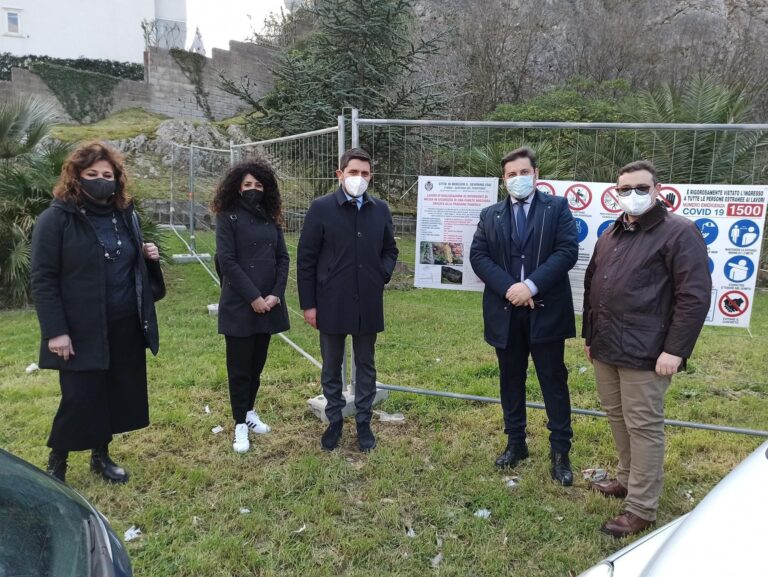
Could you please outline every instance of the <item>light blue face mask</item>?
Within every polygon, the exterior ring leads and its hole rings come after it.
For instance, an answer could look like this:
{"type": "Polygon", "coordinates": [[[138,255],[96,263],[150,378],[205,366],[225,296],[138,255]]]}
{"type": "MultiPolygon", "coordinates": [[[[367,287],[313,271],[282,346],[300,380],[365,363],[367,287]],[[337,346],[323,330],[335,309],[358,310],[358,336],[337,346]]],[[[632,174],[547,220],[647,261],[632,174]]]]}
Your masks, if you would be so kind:
{"type": "Polygon", "coordinates": [[[519,175],[514,177],[513,177],[506,180],[506,186],[510,195],[516,199],[521,200],[526,199],[533,192],[534,186],[533,175],[519,175]]]}

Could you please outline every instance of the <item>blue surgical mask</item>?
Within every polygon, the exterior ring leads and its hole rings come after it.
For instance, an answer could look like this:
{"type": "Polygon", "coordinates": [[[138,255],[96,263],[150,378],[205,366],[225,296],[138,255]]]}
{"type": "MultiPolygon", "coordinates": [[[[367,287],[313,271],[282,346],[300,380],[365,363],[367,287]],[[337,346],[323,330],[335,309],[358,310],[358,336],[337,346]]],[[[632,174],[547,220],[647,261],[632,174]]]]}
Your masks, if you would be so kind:
{"type": "Polygon", "coordinates": [[[533,192],[534,186],[534,180],[532,175],[520,175],[513,177],[506,180],[506,186],[508,191],[511,196],[518,200],[526,199],[533,192]]]}

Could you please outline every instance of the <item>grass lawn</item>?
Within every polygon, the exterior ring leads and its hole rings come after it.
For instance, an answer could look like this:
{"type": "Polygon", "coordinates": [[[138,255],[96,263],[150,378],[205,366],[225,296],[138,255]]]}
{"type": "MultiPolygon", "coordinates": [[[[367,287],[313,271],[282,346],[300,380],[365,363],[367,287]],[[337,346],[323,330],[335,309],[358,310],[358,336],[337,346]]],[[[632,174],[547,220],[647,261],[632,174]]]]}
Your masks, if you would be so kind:
{"type": "MultiPolygon", "coordinates": [[[[529,411],[530,458],[512,473],[497,473],[491,463],[503,446],[500,406],[395,393],[379,408],[407,415],[404,423],[374,423],[380,446],[370,455],[359,454],[349,422],[339,451],[326,455],[319,450],[320,423],[307,409],[306,399],[319,393],[319,371],[280,339],[274,337],[257,408],[274,432],[254,440],[249,454],[234,455],[222,339],[204,305],[217,301],[218,289],[199,265],[167,266],[168,297],[157,305],[161,326],[161,355],[149,360],[151,427],[120,436],[113,444],[113,456],[133,474],[127,486],[107,486],[87,471],[87,453],[73,454],[67,479],[108,517],[119,534],[136,524],[144,536],[128,544],[136,575],[177,577],[390,575],[501,576],[538,577],[580,572],[623,544],[597,532],[600,522],[620,512],[620,503],[592,494],[579,476],[573,488],[560,488],[549,480],[547,431],[543,411],[529,411]],[[504,480],[511,474],[521,477],[519,487],[509,489],[504,480]],[[488,520],[472,515],[481,507],[492,511],[488,520]],[[431,561],[440,553],[443,559],[435,571],[431,561]],[[217,424],[226,427],[222,434],[210,432],[217,424]]],[[[386,293],[386,329],[377,343],[380,382],[498,397],[495,352],[482,341],[480,294],[454,291],[392,290],[386,293]]],[[[768,295],[756,296],[751,333],[733,329],[705,328],[687,374],[676,376],[668,395],[667,414],[672,418],[765,429],[768,401],[764,364],[768,341],[768,295]]],[[[55,371],[23,372],[37,358],[38,328],[33,310],[0,312],[0,446],[40,466],[47,459],[46,438],[60,395],[55,371]]],[[[662,524],[693,508],[711,487],[761,442],[760,438],[669,428],[665,486],[659,520],[662,524]]],[[[605,420],[574,416],[574,469],[601,466],[613,470],[617,461],[605,420]]],[[[573,405],[599,409],[592,371],[582,355],[580,338],[566,344],[573,405]]],[[[318,335],[300,319],[293,282],[287,299],[293,327],[287,336],[319,359],[318,335]]],[[[529,400],[542,401],[535,375],[530,372],[529,400]]],[[[413,241],[401,243],[404,260],[413,260],[413,241]]],[[[200,235],[198,251],[212,240],[200,235]]],[[[171,241],[170,251],[182,251],[171,241]]]]}
{"type": "Polygon", "coordinates": [[[148,134],[153,135],[160,124],[169,117],[160,114],[149,112],[139,108],[133,108],[117,112],[98,122],[87,125],[69,124],[55,126],[51,131],[51,137],[67,142],[77,142],[94,139],[103,140],[118,140],[135,137],[141,134],[148,134]]]}
{"type": "MultiPolygon", "coordinates": [[[[143,134],[153,138],[159,125],[170,117],[161,114],[150,112],[140,108],[132,108],[119,111],[98,122],[86,125],[72,124],[63,124],[52,127],[51,136],[61,141],[74,143],[92,139],[105,140],[119,140],[131,138],[143,134]]],[[[245,116],[239,115],[212,123],[224,132],[231,125],[245,125],[245,116]]]]}

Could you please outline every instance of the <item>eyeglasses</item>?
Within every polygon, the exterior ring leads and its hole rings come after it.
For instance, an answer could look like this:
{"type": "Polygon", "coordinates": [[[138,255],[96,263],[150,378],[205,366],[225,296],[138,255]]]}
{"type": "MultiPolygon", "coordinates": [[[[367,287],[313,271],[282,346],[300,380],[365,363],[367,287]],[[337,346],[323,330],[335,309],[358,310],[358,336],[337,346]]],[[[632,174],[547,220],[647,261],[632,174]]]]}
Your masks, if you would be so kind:
{"type": "Polygon", "coordinates": [[[614,190],[621,196],[626,196],[630,195],[634,191],[641,195],[647,195],[652,190],[652,186],[643,184],[643,185],[618,187],[614,190]]]}

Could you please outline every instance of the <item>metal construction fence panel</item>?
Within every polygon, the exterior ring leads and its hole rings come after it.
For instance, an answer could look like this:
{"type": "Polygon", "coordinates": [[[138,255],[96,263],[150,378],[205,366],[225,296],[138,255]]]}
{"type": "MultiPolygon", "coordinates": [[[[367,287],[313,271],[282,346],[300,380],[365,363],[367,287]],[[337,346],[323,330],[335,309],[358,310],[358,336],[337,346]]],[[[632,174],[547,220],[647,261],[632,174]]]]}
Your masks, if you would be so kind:
{"type": "MultiPolygon", "coordinates": [[[[442,320],[480,326],[481,308],[477,293],[461,293],[446,297],[448,304],[424,297],[424,291],[413,290],[418,176],[501,176],[501,159],[508,151],[526,144],[537,152],[541,179],[615,182],[618,168],[638,158],[654,162],[661,182],[768,185],[768,125],[618,124],[574,123],[551,123],[365,119],[353,110],[347,139],[344,118],[340,116],[338,126],[287,137],[215,149],[193,146],[175,146],[172,154],[168,219],[196,252],[215,254],[214,220],[208,207],[221,177],[232,163],[254,157],[264,158],[275,168],[280,181],[288,249],[293,255],[306,211],[312,199],[335,190],[337,161],[347,144],[367,150],[373,158],[373,194],[387,201],[392,211],[401,257],[390,287],[398,291],[397,297],[385,299],[388,328],[381,343],[384,355],[396,355],[407,332],[407,346],[425,358],[453,355],[459,361],[462,335],[453,335],[442,329],[442,320]],[[420,330],[394,328],[397,322],[422,326],[420,330]]],[[[387,380],[398,383],[390,389],[487,401],[487,396],[477,395],[471,383],[446,383],[446,391],[419,391],[410,366],[385,362],[387,380]]],[[[288,290],[295,292],[295,263],[291,265],[288,290]]],[[[482,339],[481,332],[471,338],[482,339]]]]}

